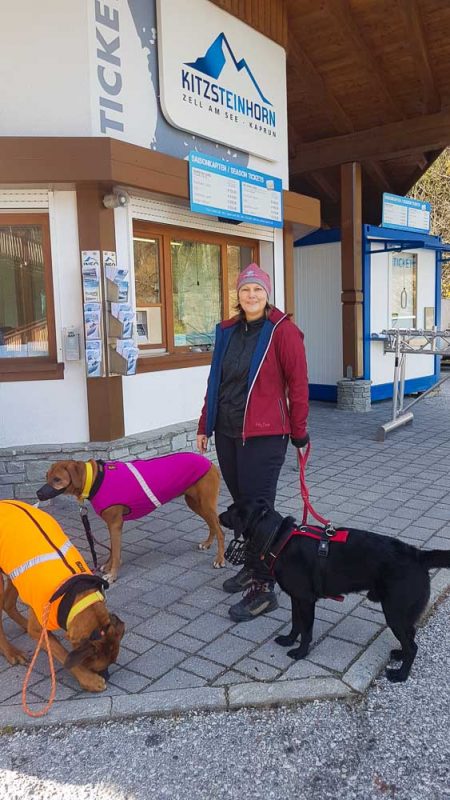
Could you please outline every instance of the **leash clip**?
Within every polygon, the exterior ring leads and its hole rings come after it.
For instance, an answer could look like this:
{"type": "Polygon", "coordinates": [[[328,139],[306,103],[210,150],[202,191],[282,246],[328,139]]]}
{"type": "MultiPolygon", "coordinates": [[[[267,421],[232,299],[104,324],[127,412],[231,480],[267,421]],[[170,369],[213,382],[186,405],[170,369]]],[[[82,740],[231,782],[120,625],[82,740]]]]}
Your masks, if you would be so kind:
{"type": "Polygon", "coordinates": [[[324,531],[326,535],[327,536],[331,538],[332,537],[336,535],[336,530],[332,523],[330,521],[325,527],[324,531]]]}

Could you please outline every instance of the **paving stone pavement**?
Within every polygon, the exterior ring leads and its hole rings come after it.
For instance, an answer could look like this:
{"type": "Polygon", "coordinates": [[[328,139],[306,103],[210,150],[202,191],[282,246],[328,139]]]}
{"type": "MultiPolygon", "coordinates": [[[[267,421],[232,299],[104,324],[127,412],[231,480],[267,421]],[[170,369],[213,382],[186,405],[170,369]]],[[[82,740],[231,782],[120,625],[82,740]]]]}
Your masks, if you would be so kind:
{"type": "MultiPolygon", "coordinates": [[[[290,600],[281,592],[277,611],[249,623],[233,624],[227,608],[240,597],[225,594],[221,587],[224,579],[232,574],[234,568],[212,569],[213,552],[198,552],[197,545],[205,536],[205,524],[188,510],[181,497],[144,519],[124,524],[123,563],[119,581],[107,591],[108,606],[126,622],[126,632],[117,664],[111,667],[107,691],[98,696],[80,691],[70,674],[58,668],[56,701],[48,716],[37,722],[24,716],[20,706],[24,667],[10,667],[0,660],[0,724],[22,725],[101,719],[145,713],[165,713],[195,709],[220,709],[293,702],[320,697],[339,697],[365,691],[387,660],[394,638],[386,628],[380,606],[370,602],[361,594],[348,595],[342,603],[324,599],[317,604],[313,644],[306,660],[294,663],[273,640],[276,634],[287,629],[290,618],[290,600]]],[[[371,529],[422,547],[450,549],[450,380],[440,391],[415,406],[415,423],[391,434],[383,444],[374,440],[378,425],[390,418],[390,403],[377,404],[365,415],[335,409],[334,405],[311,403],[310,422],[312,452],[306,475],[313,506],[335,523],[371,529]]],[[[302,517],[294,447],[290,449],[280,480],[276,506],[281,513],[302,517]]],[[[45,509],[55,515],[91,564],[76,502],[59,496],[45,509]]],[[[47,655],[40,654],[30,682],[28,700],[32,708],[43,706],[49,695],[47,655]]],[[[109,539],[105,525],[90,511],[89,515],[100,560],[109,539]]],[[[449,587],[450,572],[436,570],[432,579],[432,601],[449,587]]],[[[31,654],[31,642],[6,619],[4,628],[8,637],[31,654]]],[[[228,494],[223,486],[220,502],[221,511],[229,504],[228,494]]]]}

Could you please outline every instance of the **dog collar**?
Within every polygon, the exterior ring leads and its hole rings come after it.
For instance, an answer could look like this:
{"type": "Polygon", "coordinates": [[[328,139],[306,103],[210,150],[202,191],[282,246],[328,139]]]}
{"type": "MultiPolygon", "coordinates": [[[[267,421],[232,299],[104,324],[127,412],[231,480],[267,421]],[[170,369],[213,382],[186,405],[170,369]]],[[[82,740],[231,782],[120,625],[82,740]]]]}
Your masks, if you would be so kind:
{"type": "Polygon", "coordinates": [[[81,599],[73,605],[67,617],[66,624],[66,629],[68,629],[69,625],[78,614],[90,606],[99,601],[104,601],[103,595],[98,591],[88,595],[81,599]]]}
{"type": "Polygon", "coordinates": [[[92,465],[90,461],[85,463],[86,472],[86,476],[83,488],[80,497],[81,500],[84,500],[88,498],[92,487],[93,481],[93,469],[92,465]]]}

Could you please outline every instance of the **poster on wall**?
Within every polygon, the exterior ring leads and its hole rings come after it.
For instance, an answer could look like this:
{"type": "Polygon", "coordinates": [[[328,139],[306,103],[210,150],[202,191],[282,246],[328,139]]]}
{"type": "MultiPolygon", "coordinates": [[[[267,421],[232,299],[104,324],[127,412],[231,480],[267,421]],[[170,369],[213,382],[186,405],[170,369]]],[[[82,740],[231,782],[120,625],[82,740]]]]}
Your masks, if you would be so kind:
{"type": "Polygon", "coordinates": [[[102,376],[102,340],[86,340],[86,358],[87,376],[90,378],[102,376]]]}
{"type": "Polygon", "coordinates": [[[139,354],[139,350],[133,340],[117,340],[116,351],[126,360],[126,375],[134,375],[136,372],[137,361],[139,354]]]}
{"type": "Polygon", "coordinates": [[[111,302],[111,316],[121,324],[121,334],[120,338],[125,339],[130,339],[133,335],[133,328],[135,317],[134,311],[130,304],[126,303],[111,302]]]}
{"type": "Polygon", "coordinates": [[[128,300],[129,282],[129,276],[128,269],[123,268],[119,268],[115,266],[106,267],[107,291],[107,299],[111,301],[125,302],[128,300]]]}
{"type": "Polygon", "coordinates": [[[100,302],[101,297],[100,286],[100,251],[82,251],[81,255],[82,269],[83,297],[85,303],[96,302],[100,302]]]}
{"type": "Polygon", "coordinates": [[[103,265],[105,269],[115,267],[116,265],[116,253],[113,251],[103,251],[103,265]]]}
{"type": "Polygon", "coordinates": [[[84,303],[85,336],[86,340],[97,339],[101,339],[101,307],[100,303],[84,303]]]}

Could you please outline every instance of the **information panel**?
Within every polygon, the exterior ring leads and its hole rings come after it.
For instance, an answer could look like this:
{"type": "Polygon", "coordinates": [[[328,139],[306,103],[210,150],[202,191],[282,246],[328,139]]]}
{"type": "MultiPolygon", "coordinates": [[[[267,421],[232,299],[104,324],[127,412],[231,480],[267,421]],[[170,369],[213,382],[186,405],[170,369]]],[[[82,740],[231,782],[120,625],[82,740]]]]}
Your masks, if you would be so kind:
{"type": "Polygon", "coordinates": [[[273,227],[283,228],[282,180],[278,178],[196,152],[191,152],[189,156],[190,208],[194,212],[273,227]]]}
{"type": "Polygon", "coordinates": [[[407,197],[399,196],[387,193],[383,193],[382,226],[396,229],[406,229],[421,233],[428,233],[430,229],[431,204],[427,202],[417,200],[407,197]]]}

